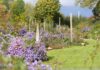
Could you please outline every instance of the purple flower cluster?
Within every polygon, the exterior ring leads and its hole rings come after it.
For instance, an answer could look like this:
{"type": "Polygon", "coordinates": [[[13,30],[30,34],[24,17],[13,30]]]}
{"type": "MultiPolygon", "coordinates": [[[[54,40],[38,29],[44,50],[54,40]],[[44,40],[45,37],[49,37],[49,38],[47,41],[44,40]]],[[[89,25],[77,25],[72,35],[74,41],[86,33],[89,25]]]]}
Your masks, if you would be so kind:
{"type": "Polygon", "coordinates": [[[55,38],[60,39],[64,38],[64,34],[59,33],[61,34],[56,34],[52,35],[52,38],[55,38]]]}
{"type": "Polygon", "coordinates": [[[34,47],[27,47],[25,50],[25,61],[34,62],[36,60],[47,60],[46,49],[45,48],[45,44],[41,43],[38,43],[37,45],[36,43],[34,47]]]}
{"type": "Polygon", "coordinates": [[[8,53],[11,55],[18,57],[23,57],[24,51],[24,49],[20,46],[12,47],[11,45],[8,50],[8,53]]]}
{"type": "Polygon", "coordinates": [[[86,32],[91,30],[91,28],[87,26],[83,28],[82,31],[82,32],[86,32]]]}
{"type": "Polygon", "coordinates": [[[8,48],[8,53],[12,55],[21,57],[22,55],[24,57],[26,61],[30,61],[39,60],[47,60],[46,50],[45,45],[46,44],[39,42],[41,43],[37,43],[33,46],[35,47],[30,47],[24,48],[25,44],[21,37],[14,37],[16,38],[12,38],[11,41],[10,46],[8,48]]]}
{"type": "Polygon", "coordinates": [[[46,49],[45,48],[45,44],[43,43],[37,43],[33,46],[35,47],[27,47],[25,51],[25,62],[28,68],[28,70],[52,70],[52,68],[48,65],[43,64],[39,61],[43,60],[41,61],[46,60],[47,60],[46,49]]]}
{"type": "Polygon", "coordinates": [[[52,70],[52,68],[48,65],[42,64],[42,62],[40,61],[35,60],[35,61],[31,63],[27,62],[26,63],[28,67],[28,70],[52,70]]]}
{"type": "Polygon", "coordinates": [[[26,38],[28,39],[26,40],[30,40],[34,38],[35,38],[35,33],[33,32],[28,32],[23,36],[26,38]]]}
{"type": "Polygon", "coordinates": [[[36,50],[37,58],[40,60],[47,60],[47,56],[46,53],[47,55],[45,45],[44,43],[37,43],[36,45],[35,43],[34,50],[35,52],[36,50]]]}
{"type": "Polygon", "coordinates": [[[62,38],[66,37],[64,33],[54,33],[56,34],[52,33],[48,33],[50,32],[44,31],[42,30],[40,33],[40,37],[43,39],[49,40],[52,39],[64,39],[62,38]]]}
{"type": "Polygon", "coordinates": [[[26,28],[22,28],[19,32],[19,35],[24,36],[27,32],[26,28]]]}
{"type": "Polygon", "coordinates": [[[23,56],[24,52],[23,45],[24,47],[24,41],[19,37],[14,37],[16,38],[12,38],[11,41],[10,46],[8,48],[8,52],[9,54],[14,56],[21,57],[23,56]]]}
{"type": "Polygon", "coordinates": [[[28,62],[33,62],[34,60],[34,54],[33,47],[27,47],[25,50],[25,61],[28,62]]]}
{"type": "Polygon", "coordinates": [[[51,38],[51,34],[48,32],[41,29],[40,31],[40,35],[41,39],[44,38],[49,38],[47,39],[51,38]]]}
{"type": "Polygon", "coordinates": [[[51,38],[51,34],[47,32],[45,32],[44,35],[45,38],[51,38]]]}
{"type": "Polygon", "coordinates": [[[11,38],[11,42],[10,45],[13,46],[24,46],[25,43],[24,42],[21,37],[13,37],[15,38],[11,38]]]}

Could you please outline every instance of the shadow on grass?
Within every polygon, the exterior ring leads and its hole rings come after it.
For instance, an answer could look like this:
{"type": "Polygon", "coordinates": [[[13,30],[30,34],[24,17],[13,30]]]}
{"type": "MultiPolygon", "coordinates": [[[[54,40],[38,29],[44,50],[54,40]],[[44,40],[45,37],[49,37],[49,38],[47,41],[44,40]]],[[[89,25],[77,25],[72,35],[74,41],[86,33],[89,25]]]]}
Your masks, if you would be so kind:
{"type": "Polygon", "coordinates": [[[51,60],[55,57],[53,56],[48,56],[48,60],[47,61],[51,60]]]}

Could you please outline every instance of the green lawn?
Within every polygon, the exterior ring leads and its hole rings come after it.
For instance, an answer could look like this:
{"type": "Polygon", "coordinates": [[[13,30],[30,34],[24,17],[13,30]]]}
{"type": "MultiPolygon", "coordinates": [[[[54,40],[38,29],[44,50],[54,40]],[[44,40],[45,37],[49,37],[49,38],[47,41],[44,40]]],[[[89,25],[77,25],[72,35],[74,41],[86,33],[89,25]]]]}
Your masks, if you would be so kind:
{"type": "Polygon", "coordinates": [[[95,48],[99,45],[96,46],[96,44],[97,44],[95,40],[89,40],[90,41],[87,40],[85,41],[88,41],[89,45],[85,46],[71,46],[70,48],[66,48],[53,50],[48,51],[49,61],[46,62],[46,63],[51,65],[53,68],[53,70],[76,70],[74,69],[79,70],[86,70],[92,67],[92,69],[95,70],[100,70],[98,69],[93,69],[94,68],[100,68],[100,50],[98,47],[97,49],[95,48]]]}

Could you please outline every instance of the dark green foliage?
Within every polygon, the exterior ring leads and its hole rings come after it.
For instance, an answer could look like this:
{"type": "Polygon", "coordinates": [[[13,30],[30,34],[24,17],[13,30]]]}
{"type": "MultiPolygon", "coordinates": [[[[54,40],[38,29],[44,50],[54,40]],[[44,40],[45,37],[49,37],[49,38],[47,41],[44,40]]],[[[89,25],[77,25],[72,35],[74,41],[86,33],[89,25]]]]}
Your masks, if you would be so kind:
{"type": "Polygon", "coordinates": [[[98,1],[97,5],[95,7],[92,12],[93,12],[94,16],[96,16],[100,18],[100,1],[98,1]]]}
{"type": "Polygon", "coordinates": [[[60,13],[56,13],[53,19],[56,26],[56,24],[59,24],[59,20],[61,25],[68,25],[68,27],[70,23],[69,18],[70,17],[65,17],[64,15],[60,13]],[[60,17],[60,20],[59,19],[60,17]]]}
{"type": "Polygon", "coordinates": [[[24,1],[22,0],[19,0],[15,1],[15,3],[13,3],[11,10],[14,15],[19,15],[24,12],[24,1]]]}
{"type": "Polygon", "coordinates": [[[13,4],[12,2],[11,9],[12,17],[15,21],[16,18],[19,18],[17,17],[22,15],[21,14],[25,11],[24,6],[25,4],[23,0],[17,0],[16,2],[15,0],[13,4]]]}

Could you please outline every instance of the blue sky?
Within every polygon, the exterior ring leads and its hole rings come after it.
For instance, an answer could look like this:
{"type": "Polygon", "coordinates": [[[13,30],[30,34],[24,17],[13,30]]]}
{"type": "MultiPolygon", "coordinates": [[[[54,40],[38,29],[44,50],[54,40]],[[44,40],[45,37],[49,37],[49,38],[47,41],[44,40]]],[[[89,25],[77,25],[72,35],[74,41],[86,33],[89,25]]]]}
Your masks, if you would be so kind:
{"type": "MultiPolygon", "coordinates": [[[[78,11],[79,11],[82,16],[88,17],[93,15],[91,10],[87,8],[82,8],[78,6],[75,6],[75,0],[60,0],[61,6],[62,4],[60,11],[62,13],[66,16],[67,16],[71,13],[73,13],[73,15],[77,15],[78,11]]],[[[31,3],[33,4],[37,1],[35,0],[25,0],[26,3],[31,3]]]]}

